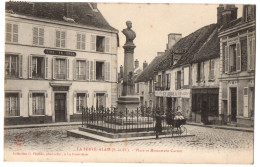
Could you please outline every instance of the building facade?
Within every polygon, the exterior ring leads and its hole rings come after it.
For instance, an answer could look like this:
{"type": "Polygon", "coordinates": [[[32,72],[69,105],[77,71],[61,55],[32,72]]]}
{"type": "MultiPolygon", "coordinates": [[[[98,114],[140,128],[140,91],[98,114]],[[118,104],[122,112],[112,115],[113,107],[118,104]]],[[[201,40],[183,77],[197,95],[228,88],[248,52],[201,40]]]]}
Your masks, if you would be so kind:
{"type": "MultiPolygon", "coordinates": [[[[224,26],[219,33],[220,43],[220,79],[219,108],[220,120],[225,124],[234,124],[240,126],[254,126],[254,117],[255,75],[255,33],[255,17],[256,7],[253,5],[244,5],[243,10],[243,17],[232,21],[233,20],[228,19],[223,19],[224,26]]],[[[226,6],[220,6],[220,10],[224,11],[222,17],[230,18],[230,9],[226,6]]]]}
{"type": "Polygon", "coordinates": [[[11,2],[6,5],[6,39],[5,48],[5,124],[23,124],[38,123],[79,121],[81,118],[81,107],[110,107],[116,105],[117,93],[117,45],[118,47],[117,35],[118,31],[109,25],[105,20],[97,25],[93,23],[96,21],[88,17],[103,17],[98,10],[95,3],[70,3],[66,4],[60,3],[19,3],[11,2]],[[40,11],[39,9],[51,10],[49,11],[42,11],[49,14],[53,11],[53,15],[40,17],[38,15],[40,11]],[[83,9],[88,12],[88,16],[83,14],[79,16],[74,13],[77,9],[83,9]],[[39,12],[25,13],[22,8],[31,7],[39,12]],[[54,7],[49,9],[44,8],[44,5],[49,5],[54,7]],[[60,16],[56,12],[62,9],[60,16]],[[88,19],[88,24],[85,24],[84,19],[88,19]]]}

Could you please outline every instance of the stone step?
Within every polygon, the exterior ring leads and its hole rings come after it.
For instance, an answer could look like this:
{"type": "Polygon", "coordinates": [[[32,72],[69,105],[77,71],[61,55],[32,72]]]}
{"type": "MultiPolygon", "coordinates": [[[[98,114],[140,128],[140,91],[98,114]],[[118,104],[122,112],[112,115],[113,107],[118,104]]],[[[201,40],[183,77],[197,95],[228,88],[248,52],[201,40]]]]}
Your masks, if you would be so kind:
{"type": "MultiPolygon", "coordinates": [[[[82,131],[92,133],[98,135],[104,136],[110,138],[129,138],[134,137],[151,136],[155,136],[155,132],[153,131],[148,131],[136,132],[120,133],[112,133],[104,131],[103,131],[96,129],[87,128],[79,127],[79,130],[82,131]]],[[[164,131],[161,135],[171,134],[171,133],[170,129],[169,131],[165,132],[164,131]]]]}
{"type": "MultiPolygon", "coordinates": [[[[105,142],[109,143],[114,142],[122,142],[138,140],[142,140],[155,139],[155,136],[143,136],[139,137],[121,138],[110,138],[103,136],[87,132],[78,130],[79,129],[74,129],[76,130],[69,130],[67,131],[67,135],[70,136],[80,138],[90,139],[93,140],[105,142]]],[[[160,138],[171,138],[184,137],[195,136],[193,135],[188,134],[186,135],[177,135],[175,134],[174,136],[170,135],[160,135],[160,138]]]]}

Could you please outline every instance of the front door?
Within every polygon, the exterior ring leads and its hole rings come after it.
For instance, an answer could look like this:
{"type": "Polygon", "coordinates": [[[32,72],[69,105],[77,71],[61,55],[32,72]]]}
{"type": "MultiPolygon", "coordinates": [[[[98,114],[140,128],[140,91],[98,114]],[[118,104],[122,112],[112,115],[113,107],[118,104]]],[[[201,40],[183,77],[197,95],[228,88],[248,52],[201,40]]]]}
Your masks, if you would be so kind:
{"type": "Polygon", "coordinates": [[[237,113],[237,88],[231,88],[231,121],[235,122],[237,121],[236,117],[237,113]]]}
{"type": "Polygon", "coordinates": [[[65,122],[66,108],[66,93],[55,93],[55,122],[65,122]]]}

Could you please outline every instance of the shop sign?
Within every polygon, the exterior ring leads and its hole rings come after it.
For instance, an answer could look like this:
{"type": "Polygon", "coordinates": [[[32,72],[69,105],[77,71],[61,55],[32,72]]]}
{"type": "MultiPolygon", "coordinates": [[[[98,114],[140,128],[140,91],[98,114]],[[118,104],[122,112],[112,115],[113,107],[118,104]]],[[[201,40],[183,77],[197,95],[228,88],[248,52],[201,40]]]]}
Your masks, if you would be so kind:
{"type": "Polygon", "coordinates": [[[189,98],[190,96],[190,89],[183,89],[185,90],[171,91],[155,91],[155,96],[171,97],[180,97],[189,98]]]}
{"type": "Polygon", "coordinates": [[[55,50],[45,49],[44,52],[45,54],[56,55],[71,56],[76,56],[76,52],[63,51],[59,50],[55,50]]]}

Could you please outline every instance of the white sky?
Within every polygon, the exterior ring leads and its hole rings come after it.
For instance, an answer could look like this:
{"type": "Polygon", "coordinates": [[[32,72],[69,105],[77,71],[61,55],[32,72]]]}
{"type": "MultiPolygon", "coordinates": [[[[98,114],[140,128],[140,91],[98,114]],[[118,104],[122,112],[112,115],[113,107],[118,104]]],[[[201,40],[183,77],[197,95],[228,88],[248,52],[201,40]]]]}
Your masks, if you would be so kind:
{"type": "MultiPolygon", "coordinates": [[[[149,64],[156,55],[158,51],[164,51],[166,48],[167,38],[169,33],[181,33],[182,37],[186,36],[200,28],[206,25],[218,22],[217,21],[217,9],[218,5],[187,4],[131,4],[109,3],[99,3],[98,8],[106,19],[110,24],[110,25],[119,30],[120,43],[120,47],[118,49],[118,67],[123,64],[124,51],[122,47],[125,42],[125,36],[121,33],[122,29],[126,28],[125,22],[130,19],[134,25],[132,29],[136,32],[137,36],[134,42],[136,46],[134,58],[139,60],[140,67],[145,60],[146,60],[149,64]]],[[[242,9],[241,5],[235,5],[239,8],[238,11],[238,17],[242,16],[242,9]]]]}

